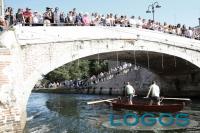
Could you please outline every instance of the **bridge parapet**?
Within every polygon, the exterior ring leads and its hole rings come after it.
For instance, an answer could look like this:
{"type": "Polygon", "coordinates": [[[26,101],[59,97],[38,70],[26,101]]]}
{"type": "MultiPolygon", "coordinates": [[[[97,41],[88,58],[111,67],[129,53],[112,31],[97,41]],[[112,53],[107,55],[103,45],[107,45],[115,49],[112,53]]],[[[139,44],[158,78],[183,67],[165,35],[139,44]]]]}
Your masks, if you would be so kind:
{"type": "Polygon", "coordinates": [[[17,27],[16,25],[15,29],[16,39],[20,45],[35,44],[51,43],[62,42],[78,41],[93,40],[100,40],[111,39],[126,40],[130,39],[144,40],[173,45],[180,47],[197,50],[200,50],[200,41],[179,36],[160,32],[158,31],[154,31],[143,29],[127,27],[93,27],[89,26],[81,27],[70,26],[66,27],[17,27]]]}

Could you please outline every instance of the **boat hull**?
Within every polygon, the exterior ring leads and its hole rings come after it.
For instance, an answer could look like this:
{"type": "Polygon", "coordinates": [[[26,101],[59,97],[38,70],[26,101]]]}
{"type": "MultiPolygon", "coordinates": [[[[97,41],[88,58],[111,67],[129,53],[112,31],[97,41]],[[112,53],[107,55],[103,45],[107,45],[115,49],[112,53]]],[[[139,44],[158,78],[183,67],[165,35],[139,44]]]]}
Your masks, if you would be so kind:
{"type": "Polygon", "coordinates": [[[179,111],[183,110],[184,106],[184,104],[167,104],[157,105],[153,104],[155,105],[151,105],[144,103],[136,103],[136,102],[131,105],[130,104],[118,101],[112,101],[111,103],[113,107],[114,108],[121,109],[125,109],[137,111],[142,112],[156,112],[171,113],[179,112],[179,111]]]}

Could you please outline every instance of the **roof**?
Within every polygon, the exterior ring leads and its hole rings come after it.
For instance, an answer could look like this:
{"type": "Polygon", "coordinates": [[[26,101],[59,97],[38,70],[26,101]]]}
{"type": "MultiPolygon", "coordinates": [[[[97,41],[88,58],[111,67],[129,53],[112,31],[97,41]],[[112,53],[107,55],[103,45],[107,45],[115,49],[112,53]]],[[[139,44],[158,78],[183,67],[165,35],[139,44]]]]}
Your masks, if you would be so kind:
{"type": "Polygon", "coordinates": [[[194,29],[200,29],[200,25],[196,26],[195,25],[194,29]]]}

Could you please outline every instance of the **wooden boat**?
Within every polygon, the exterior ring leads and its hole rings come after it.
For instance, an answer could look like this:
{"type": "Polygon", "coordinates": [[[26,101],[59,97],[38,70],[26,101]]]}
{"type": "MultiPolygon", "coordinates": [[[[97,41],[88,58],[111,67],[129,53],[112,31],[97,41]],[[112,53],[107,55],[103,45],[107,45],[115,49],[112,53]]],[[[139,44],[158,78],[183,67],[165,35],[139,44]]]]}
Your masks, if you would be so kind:
{"type": "Polygon", "coordinates": [[[111,104],[113,108],[120,109],[125,109],[132,110],[140,112],[158,112],[173,113],[178,112],[182,110],[183,110],[183,109],[185,105],[180,103],[178,104],[163,104],[159,105],[153,104],[154,105],[149,105],[149,102],[140,102],[134,101],[132,105],[128,104],[127,100],[126,102],[121,100],[114,100],[109,103],[111,104]]]}
{"type": "Polygon", "coordinates": [[[123,98],[120,97],[116,98],[102,100],[99,100],[95,101],[87,102],[88,105],[92,104],[101,103],[105,102],[109,104],[114,108],[119,109],[125,109],[132,110],[140,112],[160,112],[171,113],[175,113],[181,111],[185,106],[190,104],[191,102],[191,100],[187,98],[161,98],[163,99],[160,105],[152,104],[154,105],[149,105],[150,101],[150,99],[149,98],[135,97],[133,99],[133,103],[131,106],[128,102],[128,100],[127,98],[123,98]]]}

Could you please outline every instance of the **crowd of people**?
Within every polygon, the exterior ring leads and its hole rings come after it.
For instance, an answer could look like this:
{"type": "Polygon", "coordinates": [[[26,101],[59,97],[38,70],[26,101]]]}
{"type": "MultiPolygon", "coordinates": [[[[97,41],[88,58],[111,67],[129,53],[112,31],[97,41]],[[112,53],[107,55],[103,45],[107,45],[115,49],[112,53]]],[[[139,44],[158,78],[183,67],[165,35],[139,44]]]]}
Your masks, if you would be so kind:
{"type": "Polygon", "coordinates": [[[133,64],[124,62],[123,65],[122,65],[112,68],[107,72],[100,72],[99,74],[91,76],[91,77],[85,79],[81,79],[67,80],[60,82],[48,82],[44,84],[43,84],[40,82],[38,82],[35,86],[35,88],[58,88],[62,87],[67,88],[83,88],[96,84],[100,82],[103,82],[111,79],[120,74],[127,74],[132,69],[132,65],[133,64]]]}
{"type": "Polygon", "coordinates": [[[100,72],[99,74],[91,76],[91,77],[85,79],[81,79],[67,80],[60,82],[47,82],[43,84],[40,82],[37,83],[34,88],[66,88],[74,88],[79,89],[83,88],[96,84],[100,82],[103,82],[111,79],[118,75],[123,74],[121,75],[126,74],[132,70],[133,70],[132,65],[133,64],[129,63],[124,62],[123,64],[116,67],[112,68],[107,72],[100,72]]]}
{"type": "Polygon", "coordinates": [[[62,84],[58,82],[51,82],[43,83],[40,81],[39,81],[35,84],[34,88],[57,88],[62,87],[62,84]]]}
{"type": "Polygon", "coordinates": [[[59,81],[55,82],[51,82],[41,83],[40,81],[36,84],[34,88],[54,88],[52,89],[59,88],[82,88],[84,84],[84,80],[64,80],[66,81],[58,82],[59,81]]]}
{"type": "Polygon", "coordinates": [[[69,88],[82,88],[84,84],[84,80],[80,80],[79,79],[75,80],[66,80],[60,83],[64,86],[62,87],[69,88]]]}
{"type": "Polygon", "coordinates": [[[188,37],[189,38],[200,39],[200,34],[195,30],[191,27],[187,27],[183,24],[171,25],[173,24],[168,24],[165,22],[162,24],[159,22],[154,21],[150,19],[142,19],[140,16],[136,18],[135,16],[127,17],[129,16],[123,15],[119,15],[111,13],[104,15],[105,14],[93,13],[90,14],[86,12],[86,13],[77,12],[76,8],[74,8],[70,11],[65,14],[64,12],[60,11],[58,7],[54,9],[49,7],[46,7],[46,11],[44,13],[40,13],[36,11],[32,11],[29,7],[24,10],[20,8],[14,15],[13,9],[9,6],[5,11],[5,16],[1,16],[0,19],[0,25],[1,31],[7,27],[8,27],[15,24],[27,25],[36,26],[42,26],[42,25],[46,26],[57,25],[62,26],[60,25],[77,26],[113,26],[128,27],[141,28],[145,29],[154,30],[166,33],[173,34],[180,36],[188,37]]]}
{"type": "Polygon", "coordinates": [[[88,79],[84,85],[87,86],[88,86],[99,83],[99,82],[103,82],[109,80],[113,78],[117,75],[122,74],[127,74],[130,70],[132,68],[132,64],[130,63],[128,63],[124,62],[123,65],[122,65],[112,68],[107,72],[101,72],[97,75],[94,75],[88,79]]]}

